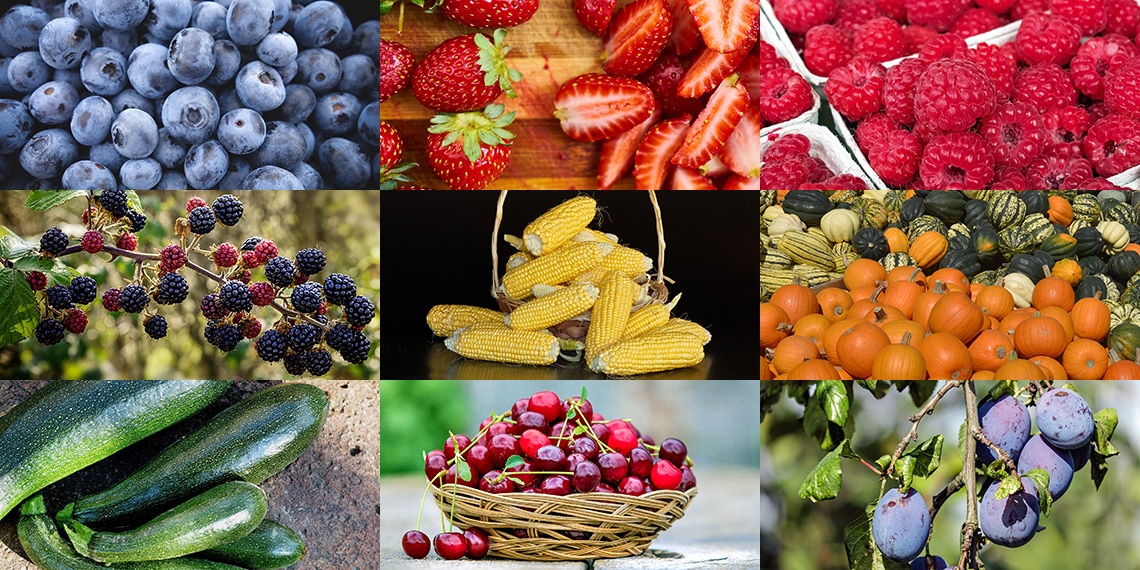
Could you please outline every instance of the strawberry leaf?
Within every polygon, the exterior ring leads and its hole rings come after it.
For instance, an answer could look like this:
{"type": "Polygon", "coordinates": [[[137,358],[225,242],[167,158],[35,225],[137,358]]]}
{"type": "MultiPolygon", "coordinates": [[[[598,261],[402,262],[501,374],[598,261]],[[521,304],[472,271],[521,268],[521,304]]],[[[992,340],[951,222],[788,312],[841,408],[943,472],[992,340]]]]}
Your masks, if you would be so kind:
{"type": "Polygon", "coordinates": [[[511,48],[503,43],[506,33],[506,29],[500,28],[493,32],[494,43],[483,34],[476,34],[473,39],[479,50],[478,64],[484,73],[484,85],[491,86],[497,84],[511,99],[517,96],[511,82],[522,80],[522,75],[518,70],[508,67],[505,57],[511,48]]]}

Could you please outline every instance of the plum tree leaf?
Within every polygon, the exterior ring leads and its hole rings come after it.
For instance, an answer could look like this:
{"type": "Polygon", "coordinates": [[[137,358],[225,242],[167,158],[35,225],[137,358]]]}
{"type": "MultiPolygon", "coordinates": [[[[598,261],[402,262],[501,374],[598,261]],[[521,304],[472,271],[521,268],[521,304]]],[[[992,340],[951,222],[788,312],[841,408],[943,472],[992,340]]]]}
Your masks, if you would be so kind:
{"type": "Polygon", "coordinates": [[[985,401],[992,400],[996,400],[1006,394],[1015,395],[1015,381],[1001,381],[995,383],[990,389],[985,397],[978,402],[980,407],[985,401]]]}
{"type": "Polygon", "coordinates": [[[1095,429],[1095,438],[1094,449],[1104,457],[1111,457],[1119,453],[1110,441],[1118,423],[1117,411],[1113,408],[1106,408],[1099,411],[1094,414],[1095,429]]]}
{"type": "Polygon", "coordinates": [[[939,465],[943,446],[944,438],[941,434],[937,434],[919,445],[907,451],[903,457],[911,457],[915,460],[914,465],[914,475],[920,477],[928,477],[936,471],[939,465]]]}
{"type": "Polygon", "coordinates": [[[779,401],[784,387],[782,382],[761,382],[760,411],[760,417],[762,422],[764,417],[779,401]]]}
{"type": "MultiPolygon", "coordinates": [[[[838,443],[844,439],[842,424],[838,424],[830,420],[828,412],[824,408],[824,400],[837,398],[834,394],[828,394],[835,388],[824,388],[825,382],[820,382],[818,388],[807,401],[804,412],[803,423],[805,431],[819,443],[821,449],[829,451],[835,448],[838,443]]],[[[844,402],[843,419],[846,422],[846,393],[841,381],[831,381],[839,385],[844,402]]],[[[837,413],[837,409],[832,412],[837,413]]]]}
{"type": "Polygon", "coordinates": [[[806,405],[810,396],[810,388],[817,383],[815,382],[786,382],[785,384],[788,397],[795,401],[801,405],[806,405]]]}
{"type": "Polygon", "coordinates": [[[23,275],[18,272],[0,266],[0,298],[6,299],[5,309],[0,312],[0,347],[19,342],[33,334],[40,319],[35,296],[23,275]]]}
{"type": "MultiPolygon", "coordinates": [[[[996,480],[1003,479],[1011,474],[1008,471],[1006,463],[1000,459],[996,459],[987,465],[986,464],[984,471],[987,476],[996,480]]],[[[978,445],[983,445],[979,443],[978,445]]]]}
{"type": "Polygon", "coordinates": [[[875,464],[879,467],[880,471],[884,470],[888,467],[891,457],[889,454],[884,454],[875,461],[875,464]]]}
{"type": "Polygon", "coordinates": [[[844,545],[851,570],[904,570],[909,567],[885,558],[875,544],[871,530],[872,520],[878,502],[872,502],[865,509],[865,513],[853,521],[844,528],[844,545]]]}
{"type": "Polygon", "coordinates": [[[821,382],[817,388],[821,404],[829,422],[842,426],[847,422],[849,407],[849,402],[845,385],[842,381],[830,380],[821,382]]]}
{"type": "Polygon", "coordinates": [[[896,460],[893,470],[895,476],[900,480],[901,484],[900,491],[905,493],[911,486],[915,472],[916,460],[915,456],[905,455],[896,460]]]}
{"type": "Polygon", "coordinates": [[[844,440],[838,445],[836,449],[826,454],[805,478],[799,489],[798,494],[801,499],[807,499],[814,503],[823,500],[834,499],[838,494],[842,481],[842,470],[839,456],[849,456],[854,453],[848,441],[844,440]]]}
{"type": "Polygon", "coordinates": [[[1021,482],[1019,478],[1013,475],[1009,475],[1000,480],[999,486],[995,493],[995,499],[1000,501],[1021,489],[1021,482]]]}
{"type": "Polygon", "coordinates": [[[1048,516],[1053,499],[1051,494],[1048,490],[1050,475],[1046,470],[1040,468],[1036,468],[1022,475],[1029,477],[1037,487],[1040,512],[1041,516],[1048,516]]]}
{"type": "Polygon", "coordinates": [[[889,381],[871,380],[857,380],[856,383],[860,386],[867,390],[877,399],[883,398],[889,391],[891,383],[889,381]]]}
{"type": "Polygon", "coordinates": [[[921,381],[914,381],[909,386],[909,393],[913,402],[917,408],[921,406],[934,394],[937,382],[921,381]]]}

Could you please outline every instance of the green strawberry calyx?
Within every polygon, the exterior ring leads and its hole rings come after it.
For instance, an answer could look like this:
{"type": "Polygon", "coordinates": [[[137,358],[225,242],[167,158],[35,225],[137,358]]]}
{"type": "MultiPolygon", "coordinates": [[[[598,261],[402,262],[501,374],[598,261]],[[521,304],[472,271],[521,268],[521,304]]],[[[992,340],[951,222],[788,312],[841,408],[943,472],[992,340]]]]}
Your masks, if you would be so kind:
{"type": "Polygon", "coordinates": [[[506,145],[516,136],[505,128],[513,122],[517,112],[504,113],[505,107],[500,104],[490,104],[481,112],[466,112],[454,114],[441,113],[431,119],[430,133],[447,135],[439,147],[445,148],[462,139],[465,156],[474,164],[482,158],[482,145],[493,146],[506,145]]]}
{"type": "Polygon", "coordinates": [[[385,170],[381,169],[380,180],[380,190],[390,190],[395,189],[401,182],[411,182],[413,181],[402,173],[418,166],[418,164],[413,162],[408,162],[399,165],[391,169],[385,170]]]}
{"type": "Polygon", "coordinates": [[[479,50],[478,64],[485,75],[483,83],[487,86],[491,86],[497,83],[510,99],[517,97],[511,83],[522,80],[522,74],[516,69],[508,67],[505,57],[512,47],[503,43],[506,35],[506,29],[500,28],[493,31],[493,41],[481,33],[476,33],[473,39],[479,50]]]}

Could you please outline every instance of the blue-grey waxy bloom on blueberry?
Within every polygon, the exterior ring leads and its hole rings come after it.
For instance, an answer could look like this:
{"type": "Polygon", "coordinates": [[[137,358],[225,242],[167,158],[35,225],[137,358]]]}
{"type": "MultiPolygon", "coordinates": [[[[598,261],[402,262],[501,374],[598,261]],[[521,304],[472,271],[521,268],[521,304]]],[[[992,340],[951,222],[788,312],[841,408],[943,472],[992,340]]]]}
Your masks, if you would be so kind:
{"type": "Polygon", "coordinates": [[[306,162],[301,162],[291,172],[297,177],[305,190],[315,190],[324,188],[324,181],[318,170],[306,162]]]}
{"type": "Polygon", "coordinates": [[[195,85],[206,80],[213,71],[215,64],[214,38],[206,31],[198,28],[186,28],[177,32],[171,40],[167,60],[167,66],[172,75],[180,82],[189,85],[195,85]]]}
{"type": "Polygon", "coordinates": [[[217,140],[209,140],[200,144],[192,146],[187,153],[184,164],[184,173],[188,182],[193,189],[207,189],[216,186],[227,173],[229,156],[227,152],[217,140]]]}
{"type": "Polygon", "coordinates": [[[96,47],[83,60],[79,69],[81,80],[84,86],[94,94],[110,97],[122,92],[127,83],[127,64],[126,57],[116,50],[106,47],[96,47]]]}
{"type": "Polygon", "coordinates": [[[92,6],[96,0],[66,0],[64,7],[64,14],[69,17],[77,20],[90,31],[94,32],[101,28],[93,16],[92,6]]]}
{"type": "Polygon", "coordinates": [[[299,124],[307,120],[315,108],[317,98],[312,89],[305,85],[293,83],[286,86],[286,98],[282,105],[270,113],[273,120],[281,120],[295,124],[299,124]]]}
{"type": "Polygon", "coordinates": [[[274,0],[232,0],[228,8],[226,22],[229,38],[237,45],[251,46],[256,44],[269,33],[272,27],[274,15],[274,0]]]}
{"type": "Polygon", "coordinates": [[[24,50],[37,49],[39,42],[39,33],[51,19],[50,15],[42,9],[24,4],[18,4],[8,9],[0,18],[0,37],[3,37],[5,43],[13,48],[24,50]]]}
{"type": "Polygon", "coordinates": [[[375,62],[379,63],[379,51],[380,29],[378,20],[370,20],[362,23],[354,29],[353,36],[353,49],[356,53],[360,53],[368,56],[375,62]]]}
{"type": "Polygon", "coordinates": [[[57,81],[49,81],[33,91],[29,98],[29,109],[33,117],[42,123],[49,125],[59,125],[69,122],[72,112],[79,102],[79,92],[69,83],[57,81]]]}
{"type": "Polygon", "coordinates": [[[289,171],[276,166],[269,165],[258,168],[252,171],[244,178],[240,189],[247,190],[298,190],[303,188],[302,183],[289,171]]]}
{"type": "Polygon", "coordinates": [[[119,153],[113,143],[107,141],[95,145],[90,148],[89,154],[89,158],[94,161],[104,165],[113,172],[118,172],[127,159],[119,153]]]}
{"type": "Polygon", "coordinates": [[[214,135],[220,118],[220,112],[217,101],[209,90],[198,86],[182,87],[169,95],[163,103],[161,114],[162,121],[174,138],[192,145],[206,141],[214,135]]]}
{"type": "Polygon", "coordinates": [[[248,160],[240,156],[231,156],[229,167],[227,173],[218,184],[218,190],[241,190],[245,176],[252,170],[248,160]]]}
{"type": "Polygon", "coordinates": [[[144,112],[136,109],[126,109],[119,114],[111,125],[111,140],[120,154],[127,158],[143,158],[149,156],[157,146],[158,138],[158,128],[152,116],[144,112]]]}
{"type": "Polygon", "coordinates": [[[257,150],[265,140],[266,134],[266,124],[260,113],[247,108],[240,108],[226,113],[222,118],[218,126],[217,137],[220,143],[231,153],[241,155],[249,154],[257,150]]]}
{"type": "Polygon", "coordinates": [[[145,21],[147,32],[157,40],[164,42],[168,42],[181,30],[189,25],[193,11],[193,0],[151,0],[151,8],[145,21]]]}
{"type": "Polygon", "coordinates": [[[216,39],[221,39],[228,38],[228,32],[226,26],[227,7],[215,2],[199,2],[194,6],[191,18],[190,25],[197,28],[203,29],[210,33],[216,39]]]}
{"type": "Polygon", "coordinates": [[[83,58],[92,49],[92,40],[89,30],[77,20],[72,18],[57,18],[48,22],[40,32],[38,49],[42,59],[50,66],[57,69],[71,69],[79,66],[83,58]]]}
{"type": "Polygon", "coordinates": [[[332,2],[325,0],[318,0],[307,5],[299,12],[294,23],[294,34],[299,44],[305,47],[321,47],[331,43],[345,26],[345,15],[339,6],[332,2]]]}
{"type": "Polygon", "coordinates": [[[256,52],[260,60],[271,66],[278,67],[283,66],[295,61],[298,51],[296,42],[292,36],[284,32],[274,32],[265,36],[257,45],[256,52]]]}
{"type": "Polygon", "coordinates": [[[182,166],[189,145],[174,138],[170,133],[168,128],[165,126],[159,129],[159,140],[155,150],[151,156],[164,168],[168,169],[182,166]]]}
{"type": "Polygon", "coordinates": [[[245,65],[237,74],[235,81],[237,93],[244,105],[258,111],[267,111],[277,108],[284,102],[286,93],[285,88],[280,76],[276,70],[260,61],[254,61],[245,65]]]}
{"type": "Polygon", "coordinates": [[[320,145],[317,152],[322,174],[331,181],[334,188],[351,189],[363,188],[368,182],[371,175],[371,168],[368,158],[357,143],[340,137],[333,137],[323,141],[320,145]]]}
{"type": "Polygon", "coordinates": [[[374,100],[379,98],[379,71],[376,63],[366,55],[360,54],[354,54],[341,59],[341,78],[336,90],[352,93],[362,98],[375,92],[374,100]]]}
{"type": "Polygon", "coordinates": [[[70,123],[71,132],[78,143],[88,146],[93,146],[102,142],[108,137],[111,125],[115,117],[111,103],[103,97],[94,95],[80,101],[71,116],[70,123]]]}
{"type": "Polygon", "coordinates": [[[314,126],[319,130],[327,134],[340,136],[355,132],[358,119],[362,109],[360,101],[353,95],[349,93],[331,93],[323,96],[317,101],[314,118],[314,126]]]}
{"type": "Polygon", "coordinates": [[[270,165],[278,166],[287,170],[291,169],[304,159],[305,147],[305,141],[298,127],[289,123],[278,121],[268,121],[266,125],[266,138],[262,145],[248,157],[254,167],[270,165]]]}
{"type": "Polygon", "coordinates": [[[52,68],[45,63],[37,52],[27,51],[15,55],[9,63],[7,71],[8,81],[12,88],[21,93],[30,93],[49,79],[52,74],[52,68]]]}
{"type": "Polygon", "coordinates": [[[120,113],[126,109],[137,109],[145,112],[153,116],[155,109],[154,102],[133,89],[128,88],[116,95],[111,99],[112,106],[116,113],[120,113]]]}
{"type": "Polygon", "coordinates": [[[218,87],[228,84],[234,79],[241,67],[242,56],[238,47],[228,39],[215,40],[214,47],[215,66],[213,70],[206,80],[207,84],[218,87]]]}
{"type": "Polygon", "coordinates": [[[178,80],[174,78],[167,66],[168,48],[163,45],[151,43],[144,43],[133,51],[128,59],[127,75],[132,87],[142,95],[150,99],[158,99],[171,92],[179,86],[178,80]]]}
{"type": "Polygon", "coordinates": [[[299,53],[297,59],[298,71],[294,82],[309,86],[318,96],[334,89],[341,79],[341,62],[339,57],[332,51],[322,48],[306,49],[299,53]]]}
{"type": "Polygon", "coordinates": [[[373,101],[366,106],[361,112],[357,124],[357,131],[362,140],[373,146],[379,147],[379,101],[373,101]]]}
{"type": "Polygon", "coordinates": [[[154,188],[156,190],[183,190],[189,188],[187,180],[180,170],[166,170],[163,174],[159,182],[154,188]]]}
{"type": "Polygon", "coordinates": [[[33,128],[33,119],[25,104],[21,101],[10,99],[0,99],[0,154],[9,154],[21,149],[27,141],[33,128]]]}
{"type": "Polygon", "coordinates": [[[109,190],[116,189],[118,185],[113,173],[102,164],[89,160],[81,160],[67,167],[62,176],[61,182],[64,189],[79,190],[109,190]]]}
{"type": "Polygon", "coordinates": [[[164,168],[153,158],[126,160],[119,170],[121,182],[126,189],[141,190],[153,189],[161,179],[164,168]]]}
{"type": "Polygon", "coordinates": [[[72,164],[78,156],[79,149],[77,144],[71,135],[65,130],[57,128],[52,128],[37,132],[26,142],[20,154],[20,164],[26,172],[36,179],[51,179],[60,176],[68,165],[72,164]]]}
{"type": "Polygon", "coordinates": [[[94,0],[92,10],[95,19],[103,29],[122,31],[133,29],[143,22],[150,8],[150,0],[94,0]]]}

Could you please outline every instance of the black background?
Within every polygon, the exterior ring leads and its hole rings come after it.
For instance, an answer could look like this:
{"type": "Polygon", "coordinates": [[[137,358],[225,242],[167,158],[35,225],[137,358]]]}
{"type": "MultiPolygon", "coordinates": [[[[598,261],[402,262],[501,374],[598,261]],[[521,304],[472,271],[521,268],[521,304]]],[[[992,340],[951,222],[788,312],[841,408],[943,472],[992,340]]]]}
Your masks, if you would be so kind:
{"type": "MultiPolygon", "coordinates": [[[[473,192],[381,192],[381,379],[420,378],[425,374],[423,355],[435,339],[424,318],[434,304],[466,304],[498,308],[491,296],[492,269],[490,245],[499,191],[473,192]]],[[[685,293],[673,313],[704,325],[714,336],[706,351],[715,355],[708,377],[749,379],[758,377],[759,326],[756,293],[759,289],[758,226],[759,199],[757,193],[658,192],[666,241],[665,275],[676,282],[668,285],[670,297],[685,293]]],[[[638,249],[653,259],[657,271],[658,250],[654,211],[645,191],[591,192],[604,214],[590,227],[617,234],[621,243],[638,249]]],[[[500,277],[506,260],[515,250],[501,239],[503,234],[521,235],[526,224],[546,210],[579,193],[575,192],[516,191],[507,195],[498,242],[500,277]]]]}

